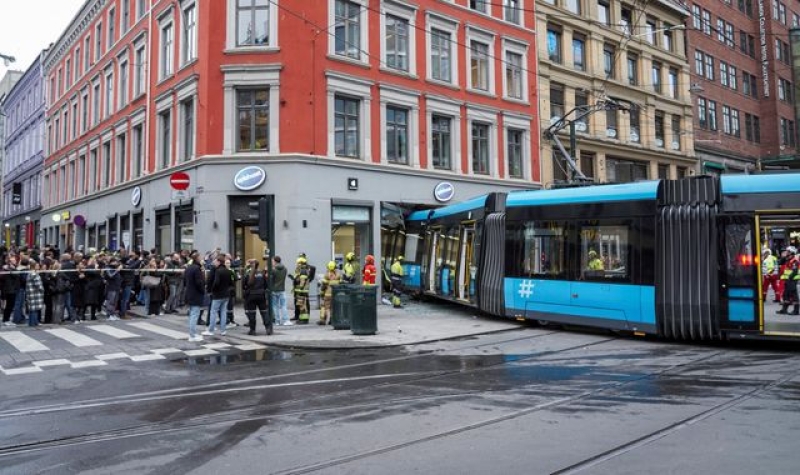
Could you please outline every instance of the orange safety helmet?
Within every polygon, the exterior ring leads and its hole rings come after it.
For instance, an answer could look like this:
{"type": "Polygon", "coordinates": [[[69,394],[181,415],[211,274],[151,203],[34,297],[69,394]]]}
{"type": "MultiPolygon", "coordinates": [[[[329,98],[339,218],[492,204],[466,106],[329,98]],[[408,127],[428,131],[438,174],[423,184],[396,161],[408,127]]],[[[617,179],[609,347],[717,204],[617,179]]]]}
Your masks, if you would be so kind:
{"type": "Polygon", "coordinates": [[[367,255],[365,258],[365,263],[368,265],[374,265],[375,260],[374,256],[370,255],[367,255]]]}

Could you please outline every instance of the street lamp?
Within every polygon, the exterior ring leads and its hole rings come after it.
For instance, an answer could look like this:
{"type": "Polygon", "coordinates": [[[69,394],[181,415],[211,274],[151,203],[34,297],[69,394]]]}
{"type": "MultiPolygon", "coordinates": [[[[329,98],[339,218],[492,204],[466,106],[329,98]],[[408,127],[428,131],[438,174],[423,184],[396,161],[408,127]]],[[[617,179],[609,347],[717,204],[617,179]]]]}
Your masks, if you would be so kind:
{"type": "Polygon", "coordinates": [[[12,63],[16,62],[16,60],[14,56],[6,55],[0,53],[0,58],[2,58],[4,63],[4,66],[7,67],[12,63]]]}

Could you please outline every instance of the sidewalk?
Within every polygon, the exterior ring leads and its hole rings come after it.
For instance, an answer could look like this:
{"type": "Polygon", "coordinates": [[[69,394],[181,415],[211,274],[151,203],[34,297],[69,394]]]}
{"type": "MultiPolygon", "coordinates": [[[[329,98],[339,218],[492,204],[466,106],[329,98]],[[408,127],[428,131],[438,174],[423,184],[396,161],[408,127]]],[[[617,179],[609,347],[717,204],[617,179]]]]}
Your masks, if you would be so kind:
{"type": "MultiPolygon", "coordinates": [[[[316,324],[319,314],[319,309],[312,310],[310,323],[306,325],[275,326],[273,335],[267,336],[261,320],[257,314],[257,336],[247,335],[249,329],[242,304],[235,306],[235,319],[239,327],[228,327],[227,338],[260,343],[285,348],[330,349],[373,348],[412,345],[497,332],[518,330],[522,327],[517,321],[495,317],[479,316],[477,310],[443,302],[422,302],[410,300],[405,307],[398,309],[382,304],[378,304],[377,321],[378,332],[374,335],[360,336],[354,335],[348,330],[334,330],[332,326],[321,326],[316,324]]],[[[188,338],[188,320],[185,307],[180,314],[149,317],[170,322],[172,326],[186,329],[188,338]]],[[[130,311],[139,316],[144,316],[143,307],[137,306],[130,311]]],[[[207,315],[204,311],[204,320],[207,315]]]]}

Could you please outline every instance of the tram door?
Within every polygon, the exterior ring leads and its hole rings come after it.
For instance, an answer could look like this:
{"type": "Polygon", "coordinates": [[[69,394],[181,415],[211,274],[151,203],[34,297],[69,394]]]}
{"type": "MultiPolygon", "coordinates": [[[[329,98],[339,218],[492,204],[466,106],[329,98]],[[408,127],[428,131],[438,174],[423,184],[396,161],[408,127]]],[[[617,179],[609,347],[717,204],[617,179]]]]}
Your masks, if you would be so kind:
{"type": "Polygon", "coordinates": [[[762,301],[760,287],[760,264],[756,228],[752,216],[731,216],[722,218],[720,226],[725,241],[722,250],[722,268],[720,300],[723,317],[721,323],[722,329],[753,331],[761,329],[762,301]]]}
{"type": "Polygon", "coordinates": [[[797,302],[796,298],[784,294],[787,282],[780,279],[783,270],[787,270],[787,260],[783,254],[783,250],[790,246],[797,246],[800,235],[800,212],[783,211],[779,213],[763,213],[758,215],[756,219],[758,226],[758,239],[761,258],[759,262],[760,269],[758,283],[762,330],[763,334],[800,336],[800,317],[793,315],[795,308],[794,303],[784,306],[784,302],[788,299],[797,302]],[[772,256],[771,263],[765,263],[767,256],[765,249],[769,249],[772,256]],[[767,268],[771,270],[771,274],[764,275],[767,268]]]}
{"type": "Polygon", "coordinates": [[[474,294],[473,285],[475,271],[472,264],[473,262],[474,249],[475,227],[474,223],[471,223],[462,225],[461,230],[460,242],[461,242],[458,258],[457,272],[456,277],[458,284],[456,298],[465,301],[471,300],[471,296],[474,294]]]}
{"type": "Polygon", "coordinates": [[[442,259],[442,252],[443,242],[439,228],[430,228],[426,234],[428,262],[425,271],[425,282],[424,291],[436,293],[439,285],[438,279],[439,275],[439,270],[442,259]]]}

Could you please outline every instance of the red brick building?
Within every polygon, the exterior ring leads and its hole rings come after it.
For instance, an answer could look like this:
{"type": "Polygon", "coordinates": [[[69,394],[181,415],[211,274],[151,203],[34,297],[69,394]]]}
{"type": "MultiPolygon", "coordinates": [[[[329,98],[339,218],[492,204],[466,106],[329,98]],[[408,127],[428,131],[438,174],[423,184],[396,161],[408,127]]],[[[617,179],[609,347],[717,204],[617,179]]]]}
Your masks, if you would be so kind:
{"type": "Polygon", "coordinates": [[[285,255],[303,250],[319,261],[353,250],[380,255],[381,218],[385,203],[435,203],[433,189],[444,181],[453,184],[455,200],[490,191],[536,187],[539,181],[535,24],[533,0],[414,0],[88,0],[46,57],[48,154],[44,182],[44,242],[93,247],[157,247],[161,252],[180,247],[229,249],[258,256],[262,246],[245,231],[251,223],[247,203],[265,195],[274,203],[274,250],[285,255]],[[192,177],[188,193],[179,196],[169,191],[168,176],[179,169],[192,177]]]}
{"type": "Polygon", "coordinates": [[[800,2],[788,0],[697,0],[691,4],[688,33],[689,59],[692,64],[692,91],[695,103],[695,148],[703,173],[741,172],[771,165],[797,165],[797,132],[794,84],[789,33],[790,28],[800,26],[800,2]]]}

